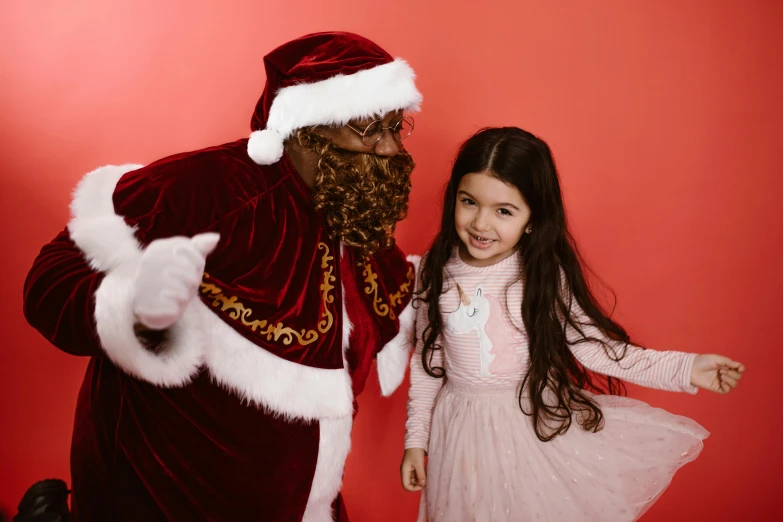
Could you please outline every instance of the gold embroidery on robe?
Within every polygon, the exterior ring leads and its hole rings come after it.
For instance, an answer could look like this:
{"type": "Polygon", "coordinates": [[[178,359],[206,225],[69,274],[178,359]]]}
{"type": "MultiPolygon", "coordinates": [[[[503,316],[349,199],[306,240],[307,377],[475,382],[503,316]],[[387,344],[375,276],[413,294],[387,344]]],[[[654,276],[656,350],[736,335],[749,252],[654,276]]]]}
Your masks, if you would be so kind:
{"type": "MultiPolygon", "coordinates": [[[[266,319],[252,319],[253,311],[242,303],[238,301],[237,297],[224,295],[222,289],[208,282],[209,274],[205,273],[199,290],[210,299],[213,307],[218,308],[232,319],[237,320],[261,336],[265,335],[267,340],[278,341],[281,337],[283,344],[290,345],[295,337],[300,345],[307,345],[316,341],[319,337],[319,333],[312,329],[302,329],[298,331],[283,325],[282,321],[273,326],[266,319]]],[[[329,293],[335,288],[332,284],[336,279],[333,273],[334,267],[330,262],[334,260],[327,245],[319,242],[318,249],[325,251],[320,261],[324,277],[320,289],[322,293],[323,309],[322,318],[317,325],[318,331],[322,334],[327,333],[333,325],[334,319],[332,314],[327,305],[334,303],[334,296],[329,293]]]]}
{"type": "Polygon", "coordinates": [[[377,274],[372,271],[371,265],[367,263],[364,268],[363,273],[365,277],[364,282],[368,284],[364,290],[367,295],[373,295],[373,307],[376,314],[382,317],[388,315],[393,320],[397,319],[394,311],[394,307],[401,303],[404,296],[410,293],[415,274],[413,267],[409,267],[407,275],[407,281],[401,284],[397,292],[389,295],[389,304],[384,303],[382,298],[378,296],[377,274]]]}

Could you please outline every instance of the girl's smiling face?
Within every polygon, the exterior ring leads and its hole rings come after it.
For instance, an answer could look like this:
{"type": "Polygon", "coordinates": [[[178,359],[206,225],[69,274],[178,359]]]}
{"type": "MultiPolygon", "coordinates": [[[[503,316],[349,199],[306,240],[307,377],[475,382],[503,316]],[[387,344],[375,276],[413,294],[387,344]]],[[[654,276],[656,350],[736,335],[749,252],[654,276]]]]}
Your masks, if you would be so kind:
{"type": "Polygon", "coordinates": [[[529,222],[531,211],[518,189],[496,178],[489,172],[465,174],[458,185],[455,212],[455,223],[457,234],[461,241],[460,255],[466,263],[476,266],[488,266],[496,263],[513,254],[529,222]]]}

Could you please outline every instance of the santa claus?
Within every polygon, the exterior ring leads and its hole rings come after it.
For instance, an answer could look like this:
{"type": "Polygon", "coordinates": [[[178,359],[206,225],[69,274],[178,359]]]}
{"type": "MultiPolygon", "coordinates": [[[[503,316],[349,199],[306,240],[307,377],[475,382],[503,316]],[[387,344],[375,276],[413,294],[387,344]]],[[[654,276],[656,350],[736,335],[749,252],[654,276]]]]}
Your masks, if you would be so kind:
{"type": "Polygon", "coordinates": [[[422,102],[411,67],[363,37],[347,33],[318,33],[286,43],[265,57],[266,85],[252,118],[252,135],[247,139],[168,157],[147,165],[105,166],[85,175],[74,193],[69,224],[36,258],[25,285],[25,313],[29,322],[60,350],[91,358],[78,399],[71,456],[73,521],[327,521],[347,519],[338,499],[357,397],[376,358],[382,392],[388,395],[401,383],[406,368],[415,265],[395,246],[392,237],[396,223],[406,215],[413,162],[401,143],[413,131],[412,113],[422,102]]]}

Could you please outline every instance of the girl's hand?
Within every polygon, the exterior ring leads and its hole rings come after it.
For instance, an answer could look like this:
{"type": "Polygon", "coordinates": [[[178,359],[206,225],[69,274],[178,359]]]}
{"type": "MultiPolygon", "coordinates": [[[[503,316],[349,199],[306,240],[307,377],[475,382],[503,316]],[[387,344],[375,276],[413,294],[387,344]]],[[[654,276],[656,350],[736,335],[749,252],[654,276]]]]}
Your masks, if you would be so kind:
{"type": "Polygon", "coordinates": [[[695,359],[692,370],[691,377],[691,384],[700,388],[723,394],[728,393],[732,388],[736,388],[743,372],[745,371],[744,365],[721,355],[707,354],[700,354],[695,359]]]}
{"type": "Polygon", "coordinates": [[[405,451],[400,470],[402,485],[405,490],[410,491],[420,491],[426,484],[425,457],[426,453],[424,449],[420,448],[410,448],[405,451]]]}

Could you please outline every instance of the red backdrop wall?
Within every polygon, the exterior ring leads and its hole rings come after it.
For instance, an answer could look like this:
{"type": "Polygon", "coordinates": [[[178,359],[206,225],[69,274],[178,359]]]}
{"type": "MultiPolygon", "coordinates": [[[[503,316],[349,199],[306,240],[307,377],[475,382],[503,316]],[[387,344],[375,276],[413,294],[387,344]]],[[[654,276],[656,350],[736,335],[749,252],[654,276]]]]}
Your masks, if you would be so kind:
{"type": "MultiPolygon", "coordinates": [[[[482,125],[521,125],[549,140],[561,170],[569,216],[586,258],[619,295],[618,316],[636,338],[655,348],[726,353],[747,363],[748,371],[740,389],[726,398],[701,392],[695,397],[632,388],[632,395],[695,419],[713,432],[700,459],[684,468],[645,520],[767,520],[778,509],[781,486],[781,423],[777,408],[779,341],[783,207],[783,99],[780,95],[783,4],[771,0],[709,1],[490,2],[401,0],[385,3],[307,0],[268,2],[250,0],[167,2],[149,0],[10,2],[0,4],[0,217],[3,227],[0,389],[0,507],[10,512],[31,483],[46,476],[69,477],[68,453],[75,400],[86,362],[56,351],[25,323],[21,310],[22,281],[38,249],[66,223],[70,190],[83,173],[105,163],[141,162],[246,136],[251,111],[264,85],[262,55],[276,45],[307,32],[349,29],[374,39],[393,54],[406,57],[418,72],[425,102],[409,147],[417,162],[409,219],[399,226],[398,241],[409,253],[422,253],[436,228],[440,192],[458,143],[482,125]]],[[[397,470],[401,456],[406,390],[383,400],[373,379],[362,398],[343,490],[354,522],[412,520],[419,499],[400,488],[397,470]]]]}

